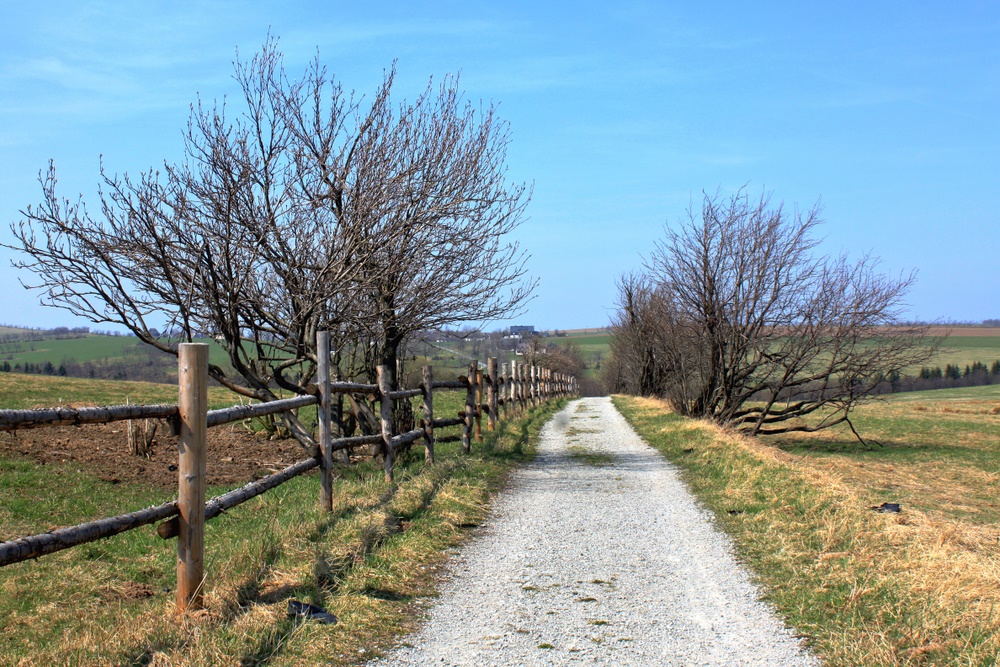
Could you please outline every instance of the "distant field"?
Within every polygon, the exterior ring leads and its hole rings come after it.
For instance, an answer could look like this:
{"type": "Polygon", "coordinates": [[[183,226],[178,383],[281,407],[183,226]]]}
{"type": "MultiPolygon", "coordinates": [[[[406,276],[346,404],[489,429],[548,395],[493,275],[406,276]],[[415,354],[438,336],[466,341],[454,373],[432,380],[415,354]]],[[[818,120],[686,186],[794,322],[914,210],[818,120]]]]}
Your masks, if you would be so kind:
{"type": "MultiPolygon", "coordinates": [[[[973,327],[954,328],[937,356],[925,365],[944,367],[948,364],[955,364],[962,368],[978,361],[990,365],[993,361],[1000,360],[1000,328],[973,327]]],[[[565,344],[570,341],[579,346],[591,368],[595,366],[599,359],[606,359],[610,354],[611,333],[586,331],[579,333],[568,332],[566,338],[551,338],[545,340],[560,344],[565,344]]],[[[938,336],[946,332],[941,329],[935,329],[931,332],[938,336]]],[[[919,367],[911,370],[914,375],[920,371],[919,367]]]]}
{"type": "MultiPolygon", "coordinates": [[[[135,404],[169,404],[178,402],[178,390],[176,385],[156,383],[41,376],[12,373],[0,373],[0,409],[25,409],[66,405],[80,406],[87,405],[120,405],[129,402],[135,404]]],[[[209,401],[211,409],[226,407],[239,403],[239,398],[229,390],[221,387],[209,387],[209,401]]]]}
{"type": "MultiPolygon", "coordinates": [[[[31,363],[37,365],[51,362],[56,369],[67,360],[79,363],[123,360],[130,354],[147,353],[150,349],[131,336],[114,336],[91,334],[80,338],[56,339],[0,344],[0,363],[6,361],[11,365],[31,363]]],[[[945,367],[949,363],[963,368],[978,361],[989,365],[1000,358],[1000,328],[964,327],[954,329],[939,354],[925,365],[945,367]]],[[[441,344],[430,350],[428,355],[406,360],[407,370],[417,371],[425,364],[432,364],[442,380],[463,374],[476,347],[469,341],[462,350],[456,343],[441,344]]],[[[601,363],[609,357],[611,335],[605,329],[566,330],[566,337],[551,337],[543,339],[546,345],[565,345],[571,342],[580,348],[591,375],[599,375],[601,363]]],[[[226,355],[220,346],[210,339],[205,339],[211,344],[210,358],[212,363],[223,367],[227,365],[226,355]]],[[[176,363],[168,356],[153,353],[153,358],[167,366],[176,363]]],[[[24,333],[28,330],[0,326],[0,333],[24,333]]],[[[500,355],[500,363],[511,361],[513,354],[500,355]]],[[[916,366],[909,373],[915,375],[921,370],[916,366]]]]}
{"type": "Polygon", "coordinates": [[[8,360],[11,365],[29,363],[37,364],[49,361],[57,366],[66,359],[71,359],[77,362],[97,361],[109,358],[123,358],[127,347],[133,347],[139,344],[136,338],[131,337],[90,334],[80,338],[56,339],[47,339],[36,341],[0,344],[0,360],[8,360]]]}
{"type": "Polygon", "coordinates": [[[931,363],[943,367],[947,364],[956,364],[962,367],[972,364],[977,361],[990,365],[994,360],[1000,360],[1000,335],[969,335],[969,329],[958,329],[955,333],[947,338],[939,354],[931,363]]]}
{"type": "MultiPolygon", "coordinates": [[[[176,360],[170,355],[156,351],[132,336],[115,336],[99,334],[88,334],[77,338],[45,338],[35,341],[20,341],[0,343],[0,363],[6,361],[10,366],[30,364],[42,365],[49,361],[56,368],[65,363],[93,363],[97,364],[124,360],[131,355],[146,355],[158,365],[162,364],[175,370],[176,360]]],[[[224,368],[228,366],[227,354],[213,339],[197,339],[210,345],[210,362],[224,368]]],[[[22,330],[10,333],[26,333],[22,330]]]]}
{"type": "Polygon", "coordinates": [[[546,343],[553,343],[565,346],[571,342],[580,348],[588,368],[588,374],[592,377],[598,377],[601,371],[600,366],[610,355],[610,345],[611,335],[608,331],[590,329],[592,330],[567,331],[567,337],[557,337],[546,339],[546,343]]]}

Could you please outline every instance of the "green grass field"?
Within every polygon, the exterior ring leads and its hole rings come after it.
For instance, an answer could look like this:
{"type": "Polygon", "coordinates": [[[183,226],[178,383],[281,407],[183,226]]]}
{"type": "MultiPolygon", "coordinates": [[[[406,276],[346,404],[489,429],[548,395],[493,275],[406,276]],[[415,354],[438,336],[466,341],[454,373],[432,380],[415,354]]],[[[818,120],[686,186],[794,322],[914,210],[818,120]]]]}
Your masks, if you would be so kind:
{"type": "Polygon", "coordinates": [[[1000,336],[961,336],[961,329],[958,332],[948,337],[938,356],[927,365],[937,365],[943,368],[948,364],[955,364],[962,368],[977,361],[990,365],[993,361],[1000,360],[1000,336]]]}
{"type": "MultiPolygon", "coordinates": [[[[98,334],[88,334],[82,337],[61,339],[51,338],[35,341],[0,344],[0,360],[7,360],[11,365],[29,363],[37,364],[51,361],[56,367],[66,359],[80,363],[125,358],[129,349],[151,349],[133,336],[113,336],[98,334]]],[[[195,342],[205,342],[210,344],[210,362],[219,365],[227,364],[225,351],[213,339],[199,339],[195,342]]],[[[163,354],[164,359],[172,359],[170,355],[163,354]]]]}
{"type": "MultiPolygon", "coordinates": [[[[396,486],[386,485],[378,462],[367,461],[338,470],[332,515],[318,512],[319,477],[315,473],[299,477],[209,522],[206,528],[206,609],[182,620],[174,614],[175,543],[159,540],[152,526],[0,569],[0,665],[46,666],[55,665],[353,665],[376,656],[419,620],[422,600],[434,595],[444,551],[464,539],[486,514],[490,499],[513,466],[531,457],[538,431],[559,404],[536,409],[523,420],[509,420],[464,456],[458,443],[438,444],[436,465],[425,465],[420,447],[397,459],[396,486]],[[297,622],[286,617],[287,602],[294,599],[322,605],[340,618],[334,626],[297,622]]],[[[107,483],[75,465],[42,465],[5,455],[0,460],[0,524],[4,539],[145,507],[174,497],[171,491],[125,482],[107,483]]],[[[45,404],[64,391],[73,390],[79,403],[116,403],[123,390],[148,402],[176,400],[172,386],[30,377],[31,384],[0,385],[3,407],[45,404]]],[[[459,391],[434,396],[438,415],[457,411],[463,398],[459,391]]],[[[22,379],[5,373],[0,380],[22,379]]],[[[213,487],[209,496],[227,490],[213,487]]]]}
{"type": "Polygon", "coordinates": [[[578,334],[570,333],[564,338],[551,338],[547,340],[557,344],[564,345],[570,342],[579,347],[586,364],[586,374],[591,377],[596,378],[600,377],[603,362],[610,356],[610,345],[611,335],[607,332],[602,333],[592,333],[578,334]]]}
{"type": "Polygon", "coordinates": [[[140,343],[132,337],[89,334],[81,338],[59,339],[49,339],[27,342],[0,344],[0,358],[7,360],[12,365],[30,363],[37,364],[51,361],[56,367],[66,359],[82,362],[125,358],[127,347],[134,347],[140,343]]]}

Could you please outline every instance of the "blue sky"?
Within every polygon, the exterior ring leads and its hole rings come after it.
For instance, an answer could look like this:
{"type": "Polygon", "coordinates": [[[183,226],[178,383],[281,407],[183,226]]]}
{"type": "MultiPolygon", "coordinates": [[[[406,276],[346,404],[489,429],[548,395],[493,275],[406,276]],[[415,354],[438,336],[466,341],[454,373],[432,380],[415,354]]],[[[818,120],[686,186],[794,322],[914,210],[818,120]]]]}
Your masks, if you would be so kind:
{"type": "MultiPolygon", "coordinates": [[[[90,2],[3,3],[0,26],[0,238],[10,239],[7,223],[20,219],[19,210],[39,200],[38,171],[55,159],[63,195],[82,194],[94,204],[100,158],[111,172],[134,172],[181,158],[181,137],[191,101],[233,95],[232,63],[235,53],[252,54],[270,31],[279,37],[288,69],[298,71],[316,53],[349,90],[372,91],[394,59],[399,61],[396,94],[411,97],[433,77],[458,72],[469,99],[497,102],[512,131],[509,161],[511,180],[534,183],[534,197],[518,237],[531,254],[530,269],[541,283],[521,322],[547,328],[603,326],[615,301],[615,277],[638,266],[666,225],[677,222],[704,191],[730,191],[745,183],[772,191],[774,199],[805,208],[823,200],[825,252],[859,254],[872,250],[890,274],[917,268],[919,279],[909,298],[911,317],[969,321],[999,317],[1000,213],[1000,5],[993,3],[744,3],[582,2],[162,3],[90,2]]],[[[39,326],[79,324],[62,311],[40,307],[36,295],[21,288],[7,252],[0,250],[0,292],[5,296],[0,321],[39,326]]]]}

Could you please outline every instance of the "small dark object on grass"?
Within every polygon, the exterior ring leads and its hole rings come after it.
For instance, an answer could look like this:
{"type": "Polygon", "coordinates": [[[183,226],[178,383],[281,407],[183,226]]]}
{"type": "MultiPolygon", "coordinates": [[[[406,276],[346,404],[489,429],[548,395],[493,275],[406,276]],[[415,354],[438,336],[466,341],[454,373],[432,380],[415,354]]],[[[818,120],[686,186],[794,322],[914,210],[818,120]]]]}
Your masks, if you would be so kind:
{"type": "Polygon", "coordinates": [[[739,515],[744,513],[744,510],[740,509],[731,509],[726,512],[730,515],[739,515]]]}
{"type": "Polygon", "coordinates": [[[685,453],[690,453],[694,452],[694,448],[693,447],[691,448],[685,448],[682,450],[684,454],[685,453]]]}
{"type": "Polygon", "coordinates": [[[291,618],[300,618],[310,620],[314,620],[326,624],[334,624],[338,622],[337,617],[320,607],[295,600],[288,600],[288,616],[291,618]]]}
{"type": "Polygon", "coordinates": [[[901,505],[897,503],[889,503],[887,502],[877,506],[872,506],[870,509],[880,513],[897,513],[901,512],[901,505]]]}

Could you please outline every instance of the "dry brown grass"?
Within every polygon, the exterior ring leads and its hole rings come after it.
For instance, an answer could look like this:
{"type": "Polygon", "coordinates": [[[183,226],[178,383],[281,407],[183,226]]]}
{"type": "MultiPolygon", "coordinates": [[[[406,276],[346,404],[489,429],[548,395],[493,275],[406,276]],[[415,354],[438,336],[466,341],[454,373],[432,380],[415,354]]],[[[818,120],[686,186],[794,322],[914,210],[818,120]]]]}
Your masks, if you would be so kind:
{"type": "Polygon", "coordinates": [[[928,402],[910,406],[895,404],[867,408],[862,420],[881,437],[896,433],[891,446],[865,451],[834,433],[774,440],[741,438],[707,423],[664,418],[666,405],[650,399],[624,399],[626,413],[648,439],[686,469],[690,483],[735,539],[739,549],[754,568],[776,606],[811,642],[828,665],[994,665],[1000,652],[1000,554],[996,513],[975,499],[996,495],[1000,436],[997,420],[973,405],[962,411],[928,402]],[[913,425],[914,416],[928,411],[956,421],[950,424],[913,425]],[[888,499],[903,500],[902,514],[879,514],[868,509],[888,499]],[[933,444],[945,432],[950,441],[945,448],[933,444]],[[915,442],[921,449],[906,449],[898,441],[915,442]]]}

